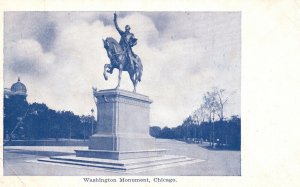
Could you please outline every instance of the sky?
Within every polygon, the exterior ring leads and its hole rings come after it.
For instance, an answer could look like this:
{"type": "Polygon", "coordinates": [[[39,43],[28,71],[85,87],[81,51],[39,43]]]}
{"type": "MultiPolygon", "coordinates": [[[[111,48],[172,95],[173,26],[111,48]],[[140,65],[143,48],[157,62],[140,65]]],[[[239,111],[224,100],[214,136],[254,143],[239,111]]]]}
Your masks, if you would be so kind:
{"type": "MultiPolygon", "coordinates": [[[[140,57],[144,67],[142,80],[137,87],[137,92],[148,96],[154,101],[151,105],[150,118],[150,125],[166,126],[173,127],[180,125],[182,121],[201,105],[203,94],[215,87],[226,90],[229,99],[224,112],[226,117],[241,114],[241,16],[240,12],[117,12],[119,25],[123,31],[126,24],[131,25],[131,31],[138,40],[138,44],[132,50],[140,57]]],[[[120,37],[113,24],[113,12],[5,12],[4,19],[4,85],[7,89],[20,77],[22,82],[26,85],[28,92],[27,99],[30,103],[34,102],[45,103],[51,108],[57,110],[69,110],[79,115],[83,114],[87,115],[91,113],[91,108],[96,108],[92,93],[92,86],[99,90],[116,88],[118,72],[116,69],[106,82],[103,77],[103,65],[109,62],[102,40],[108,37],[112,37],[119,41],[120,37]]],[[[132,91],[133,87],[127,72],[123,72],[120,89],[132,91]]]]}

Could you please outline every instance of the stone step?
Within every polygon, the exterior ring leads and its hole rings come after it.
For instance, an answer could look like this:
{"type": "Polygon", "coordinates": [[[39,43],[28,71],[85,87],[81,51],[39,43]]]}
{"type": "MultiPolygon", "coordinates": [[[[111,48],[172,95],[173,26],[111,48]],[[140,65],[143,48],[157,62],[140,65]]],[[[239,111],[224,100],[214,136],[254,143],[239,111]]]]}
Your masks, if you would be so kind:
{"type": "Polygon", "coordinates": [[[98,161],[94,161],[98,159],[94,159],[92,160],[89,158],[87,159],[83,157],[79,157],[71,156],[65,156],[66,158],[63,156],[59,157],[52,157],[48,158],[38,159],[38,161],[45,162],[63,164],[92,167],[107,169],[112,170],[124,171],[151,168],[160,166],[163,167],[167,167],[170,165],[172,165],[180,163],[186,163],[190,162],[195,161],[195,159],[189,158],[182,156],[162,156],[165,158],[161,158],[141,159],[134,159],[119,161],[107,159],[99,159],[98,161]]]}
{"type": "Polygon", "coordinates": [[[84,166],[100,168],[107,169],[115,170],[119,170],[126,171],[126,170],[127,169],[122,166],[118,166],[103,164],[97,164],[81,162],[77,162],[64,160],[57,160],[49,158],[46,158],[42,159],[38,159],[38,161],[45,162],[61,164],[75,165],[80,166],[84,166]]]}
{"type": "Polygon", "coordinates": [[[94,164],[102,164],[106,165],[121,166],[125,166],[123,165],[125,164],[116,162],[110,161],[108,160],[110,159],[99,159],[93,158],[77,157],[69,157],[65,156],[61,157],[55,156],[57,157],[50,157],[51,161],[52,160],[67,161],[74,162],[94,164]]]}
{"type": "Polygon", "coordinates": [[[187,158],[183,158],[185,159],[167,160],[169,161],[155,162],[146,164],[142,164],[133,166],[129,166],[125,168],[128,170],[139,169],[150,168],[158,166],[164,166],[164,167],[169,165],[172,164],[183,163],[188,162],[196,159],[187,158]]]}
{"type": "Polygon", "coordinates": [[[113,165],[118,166],[127,166],[141,164],[145,164],[153,162],[166,161],[170,160],[183,159],[187,157],[183,156],[178,156],[166,155],[164,156],[159,157],[143,158],[134,159],[118,160],[106,159],[90,158],[84,157],[64,156],[59,156],[49,157],[52,159],[56,160],[60,160],[76,162],[81,162],[97,164],[113,165]]]}
{"type": "Polygon", "coordinates": [[[158,165],[150,167],[140,168],[135,169],[131,170],[128,170],[128,173],[133,173],[131,174],[137,173],[153,170],[165,169],[168,168],[181,166],[189,164],[193,164],[197,163],[202,162],[205,160],[196,159],[192,159],[192,160],[172,163],[167,164],[163,165],[158,165]]]}
{"type": "Polygon", "coordinates": [[[89,150],[75,150],[77,158],[78,157],[95,158],[106,159],[119,160],[143,158],[159,157],[164,155],[166,151],[165,149],[153,149],[141,150],[121,151],[100,150],[87,149],[89,150]]]}

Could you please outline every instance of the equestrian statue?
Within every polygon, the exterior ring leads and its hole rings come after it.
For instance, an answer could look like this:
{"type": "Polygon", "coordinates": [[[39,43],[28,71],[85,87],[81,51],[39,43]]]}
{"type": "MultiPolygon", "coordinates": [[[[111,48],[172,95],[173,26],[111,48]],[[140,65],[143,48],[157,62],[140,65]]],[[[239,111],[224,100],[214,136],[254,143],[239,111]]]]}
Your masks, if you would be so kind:
{"type": "Polygon", "coordinates": [[[130,26],[128,25],[125,26],[125,31],[122,31],[119,27],[117,21],[117,15],[118,14],[114,13],[114,24],[116,29],[121,37],[119,44],[115,39],[111,37],[106,38],[103,42],[108,56],[110,60],[110,64],[105,64],[104,67],[104,73],[103,73],[105,80],[109,80],[106,73],[112,74],[114,69],[117,68],[119,71],[117,90],[120,86],[120,84],[122,75],[122,71],[127,71],[129,74],[131,80],[134,87],[133,92],[136,92],[137,83],[141,81],[143,66],[140,59],[138,55],[134,54],[131,48],[137,44],[137,40],[134,36],[130,31],[130,26]]]}

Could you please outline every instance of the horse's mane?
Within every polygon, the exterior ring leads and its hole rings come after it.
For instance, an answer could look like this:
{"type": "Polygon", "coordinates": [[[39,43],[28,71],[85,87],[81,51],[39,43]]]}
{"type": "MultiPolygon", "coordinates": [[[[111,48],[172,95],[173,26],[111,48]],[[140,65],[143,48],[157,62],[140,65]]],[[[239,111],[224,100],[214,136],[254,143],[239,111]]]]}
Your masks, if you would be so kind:
{"type": "Polygon", "coordinates": [[[118,52],[122,51],[122,49],[118,42],[113,38],[111,37],[107,37],[106,40],[107,43],[112,44],[114,45],[117,51],[118,52]]]}
{"type": "Polygon", "coordinates": [[[111,37],[107,37],[106,40],[107,42],[112,43],[116,45],[118,45],[118,43],[115,39],[111,37]]]}

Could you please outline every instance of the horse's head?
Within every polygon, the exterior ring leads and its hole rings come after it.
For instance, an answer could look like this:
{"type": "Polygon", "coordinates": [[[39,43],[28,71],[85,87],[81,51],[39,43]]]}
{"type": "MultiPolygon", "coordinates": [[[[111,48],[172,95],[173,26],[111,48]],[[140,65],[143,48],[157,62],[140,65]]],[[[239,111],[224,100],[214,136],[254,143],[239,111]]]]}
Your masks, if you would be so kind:
{"type": "Polygon", "coordinates": [[[105,48],[108,56],[110,58],[112,54],[111,55],[111,51],[109,43],[106,38],[105,40],[103,39],[102,38],[104,47],[105,48]]]}
{"type": "Polygon", "coordinates": [[[106,49],[108,57],[111,58],[117,56],[115,57],[119,56],[117,54],[122,52],[122,49],[118,42],[114,39],[110,37],[109,37],[104,40],[105,39],[102,39],[103,41],[104,48],[106,49]]]}

